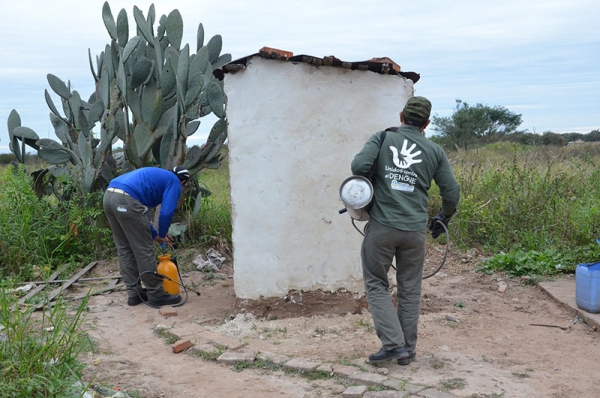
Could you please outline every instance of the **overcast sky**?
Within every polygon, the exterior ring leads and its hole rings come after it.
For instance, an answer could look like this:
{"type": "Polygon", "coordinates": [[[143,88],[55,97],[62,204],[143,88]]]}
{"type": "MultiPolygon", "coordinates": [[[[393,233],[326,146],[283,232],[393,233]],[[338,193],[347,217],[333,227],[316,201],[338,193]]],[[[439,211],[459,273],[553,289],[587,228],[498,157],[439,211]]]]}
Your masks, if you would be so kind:
{"type": "MultiPolygon", "coordinates": [[[[217,33],[223,37],[223,53],[230,53],[234,59],[256,53],[264,46],[320,57],[332,55],[344,61],[361,61],[376,57],[389,57],[401,66],[402,70],[420,73],[422,79],[415,84],[416,94],[428,97],[433,102],[433,115],[451,116],[458,98],[472,105],[502,106],[522,116],[521,128],[533,132],[589,132],[600,127],[600,0],[472,0],[370,1],[348,0],[285,0],[277,2],[262,0],[167,0],[153,1],[109,1],[115,19],[122,8],[128,13],[130,29],[134,29],[133,6],[138,6],[146,16],[150,5],[154,3],[157,19],[177,8],[181,13],[184,23],[183,43],[189,43],[194,50],[198,23],[203,23],[207,40],[217,33]]],[[[23,125],[32,128],[41,137],[55,138],[44,98],[44,90],[51,92],[45,76],[50,73],[68,81],[86,100],[93,91],[93,81],[88,62],[88,48],[95,59],[110,39],[102,21],[102,0],[3,0],[0,9],[2,15],[0,50],[0,153],[8,152],[7,117],[13,108],[19,112],[23,125]]],[[[190,145],[204,142],[205,138],[198,134],[192,137],[203,142],[187,141],[190,145]]],[[[52,92],[55,103],[60,103],[52,92]]]]}

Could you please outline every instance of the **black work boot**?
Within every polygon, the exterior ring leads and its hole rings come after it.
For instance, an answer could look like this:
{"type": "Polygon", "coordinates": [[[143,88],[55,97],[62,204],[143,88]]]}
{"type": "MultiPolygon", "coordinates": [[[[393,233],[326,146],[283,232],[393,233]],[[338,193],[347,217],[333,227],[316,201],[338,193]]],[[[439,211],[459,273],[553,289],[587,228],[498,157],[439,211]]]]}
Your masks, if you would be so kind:
{"type": "Polygon", "coordinates": [[[414,352],[409,352],[409,354],[407,357],[403,358],[399,358],[397,362],[398,362],[399,365],[404,366],[410,365],[413,359],[414,360],[416,356],[416,352],[412,351],[414,352]]]}
{"type": "Polygon", "coordinates": [[[151,306],[158,307],[166,305],[171,305],[179,303],[181,300],[181,296],[178,294],[171,295],[167,293],[164,294],[164,295],[158,298],[154,299],[150,299],[148,302],[151,306]]]}
{"type": "Polygon", "coordinates": [[[136,291],[134,295],[129,296],[127,301],[127,305],[131,306],[135,306],[143,302],[147,302],[148,298],[146,290],[140,288],[140,289],[136,291]]]}
{"type": "Polygon", "coordinates": [[[382,348],[379,352],[369,355],[369,363],[378,363],[392,360],[396,359],[405,358],[409,356],[409,354],[404,347],[400,347],[390,350],[386,350],[382,348]]]}

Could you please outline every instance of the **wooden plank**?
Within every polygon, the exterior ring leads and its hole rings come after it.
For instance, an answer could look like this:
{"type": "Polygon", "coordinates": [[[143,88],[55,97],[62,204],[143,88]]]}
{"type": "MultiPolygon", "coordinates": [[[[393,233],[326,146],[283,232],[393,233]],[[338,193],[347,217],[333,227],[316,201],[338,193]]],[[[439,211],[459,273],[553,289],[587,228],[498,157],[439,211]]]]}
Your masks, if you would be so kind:
{"type": "MultiPolygon", "coordinates": [[[[88,293],[78,296],[73,297],[68,299],[69,301],[73,301],[78,300],[85,298],[88,294],[91,296],[100,294],[109,291],[119,289],[125,287],[125,283],[119,283],[121,284],[114,285],[110,285],[100,289],[94,290],[88,293]]],[[[53,305],[54,303],[50,304],[53,305]]]]}
{"type": "MultiPolygon", "coordinates": [[[[112,288],[116,288],[117,284],[119,279],[114,279],[112,280],[108,283],[107,288],[112,287],[112,288]]],[[[111,291],[109,290],[108,290],[106,291],[111,291]]]]}
{"type": "MultiPolygon", "coordinates": [[[[83,269],[69,280],[63,284],[60,288],[54,290],[48,297],[48,302],[52,301],[67,288],[77,281],[80,277],[86,273],[96,265],[99,261],[94,261],[89,264],[83,269]]],[[[35,308],[37,310],[44,306],[46,299],[36,305],[35,308]]]]}
{"type": "MultiPolygon", "coordinates": [[[[90,281],[107,280],[114,279],[118,280],[122,277],[120,275],[116,275],[114,276],[95,277],[89,278],[82,278],[78,279],[79,282],[90,281]]],[[[42,281],[20,282],[21,285],[34,284],[57,283],[61,283],[66,282],[69,280],[67,279],[54,279],[56,280],[42,281]]]]}
{"type": "MultiPolygon", "coordinates": [[[[24,305],[26,300],[32,297],[36,294],[42,291],[46,286],[46,284],[45,284],[37,286],[35,289],[32,290],[18,301],[18,305],[24,305]]],[[[64,270],[67,266],[69,264],[64,264],[58,268],[48,279],[48,283],[52,283],[64,270]]]]}

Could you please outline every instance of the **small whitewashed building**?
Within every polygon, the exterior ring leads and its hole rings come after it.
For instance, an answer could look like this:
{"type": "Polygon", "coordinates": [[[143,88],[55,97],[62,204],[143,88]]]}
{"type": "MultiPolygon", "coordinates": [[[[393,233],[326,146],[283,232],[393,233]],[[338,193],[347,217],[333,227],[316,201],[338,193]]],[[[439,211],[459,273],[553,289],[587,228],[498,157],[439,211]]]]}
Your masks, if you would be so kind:
{"type": "MultiPolygon", "coordinates": [[[[399,113],[408,99],[414,94],[414,85],[419,79],[419,73],[401,71],[399,66],[386,57],[362,62],[344,62],[332,56],[319,58],[264,47],[260,52],[231,62],[222,68],[227,105],[234,262],[234,282],[236,297],[244,299],[284,296],[291,290],[304,291],[336,291],[342,289],[353,292],[363,292],[360,252],[362,237],[353,226],[348,215],[338,213],[344,207],[339,198],[339,188],[342,182],[351,175],[350,162],[373,133],[399,124],[399,113]]],[[[357,226],[362,230],[365,224],[357,221],[357,226]]]]}

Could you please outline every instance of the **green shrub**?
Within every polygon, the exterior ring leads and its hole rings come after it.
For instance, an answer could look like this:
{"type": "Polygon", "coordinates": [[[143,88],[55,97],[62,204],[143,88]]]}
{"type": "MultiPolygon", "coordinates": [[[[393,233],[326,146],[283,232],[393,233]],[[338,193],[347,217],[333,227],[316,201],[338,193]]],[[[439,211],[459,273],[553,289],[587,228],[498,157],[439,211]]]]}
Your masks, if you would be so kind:
{"type": "Polygon", "coordinates": [[[533,250],[529,251],[517,250],[516,252],[508,254],[502,252],[486,260],[480,269],[483,271],[502,271],[513,277],[517,276],[536,275],[554,275],[563,272],[564,268],[563,263],[566,259],[564,255],[557,250],[553,249],[548,249],[542,252],[533,250]]]}
{"type": "Polygon", "coordinates": [[[79,205],[75,201],[61,202],[48,195],[38,199],[32,187],[32,179],[25,171],[24,166],[20,165],[16,170],[11,167],[0,170],[0,233],[2,237],[0,244],[0,255],[2,259],[0,266],[0,277],[11,276],[21,280],[26,280],[40,275],[40,270],[46,267],[52,270],[65,262],[73,263],[89,261],[105,254],[105,247],[112,247],[112,235],[107,227],[101,207],[94,205],[79,205]]]}
{"type": "MultiPolygon", "coordinates": [[[[516,275],[528,273],[555,273],[552,268],[560,264],[561,270],[573,271],[578,263],[596,260],[600,254],[599,246],[592,243],[600,234],[600,173],[597,169],[600,159],[599,146],[594,144],[562,148],[545,147],[537,148],[505,143],[500,143],[472,151],[461,151],[450,154],[454,170],[461,187],[461,201],[458,212],[450,225],[450,233],[454,242],[464,248],[479,247],[492,254],[499,253],[496,260],[488,262],[487,267],[500,269],[516,275]]],[[[439,199],[433,198],[432,214],[439,209],[439,199]]]]}

